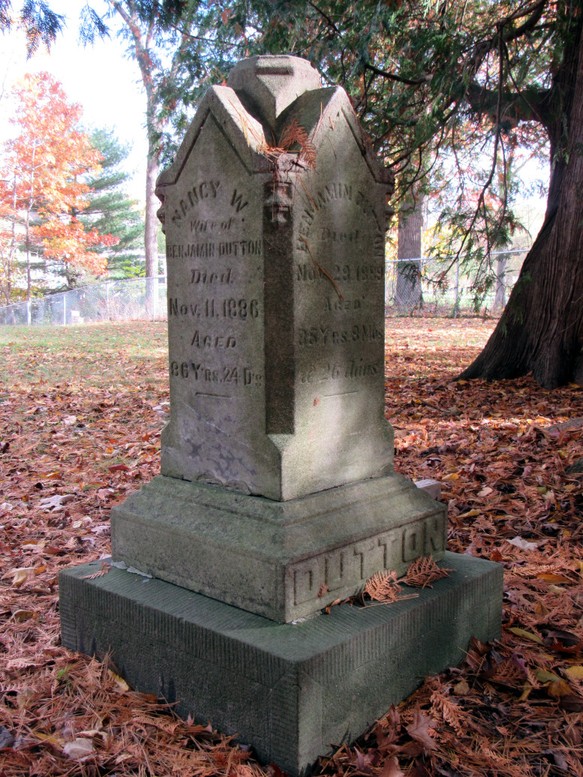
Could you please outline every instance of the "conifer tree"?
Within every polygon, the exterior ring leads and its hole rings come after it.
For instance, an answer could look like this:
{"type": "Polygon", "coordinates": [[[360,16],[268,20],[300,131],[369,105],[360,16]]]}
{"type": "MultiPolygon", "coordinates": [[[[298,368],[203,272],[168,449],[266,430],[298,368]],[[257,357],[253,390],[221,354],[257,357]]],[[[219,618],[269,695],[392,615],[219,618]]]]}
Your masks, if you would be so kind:
{"type": "Polygon", "coordinates": [[[90,188],[88,195],[89,204],[80,217],[83,223],[101,233],[107,232],[115,237],[118,242],[112,246],[104,246],[96,250],[107,257],[108,271],[109,277],[124,278],[145,275],[144,248],[144,222],[136,202],[127,195],[125,188],[130,177],[121,167],[128,154],[127,148],[122,145],[111,131],[100,129],[91,132],[91,143],[101,154],[100,171],[88,177],[87,182],[90,188]]]}

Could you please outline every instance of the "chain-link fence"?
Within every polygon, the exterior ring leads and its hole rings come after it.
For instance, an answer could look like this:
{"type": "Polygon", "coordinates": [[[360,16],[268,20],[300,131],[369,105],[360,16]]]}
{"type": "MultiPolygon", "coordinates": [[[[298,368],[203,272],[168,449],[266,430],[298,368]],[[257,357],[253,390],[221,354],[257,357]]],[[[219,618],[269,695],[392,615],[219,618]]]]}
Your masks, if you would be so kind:
{"type": "Polygon", "coordinates": [[[464,271],[460,261],[454,258],[449,265],[426,258],[418,258],[402,260],[391,260],[387,262],[385,291],[386,315],[434,315],[455,316],[465,314],[499,313],[504,308],[511,290],[517,280],[519,271],[527,252],[526,249],[492,253],[494,262],[492,282],[488,285],[483,284],[482,288],[476,288],[475,279],[464,271]]]}
{"type": "Polygon", "coordinates": [[[167,310],[166,299],[166,278],[161,276],[152,278],[138,278],[109,281],[68,291],[53,294],[40,298],[34,298],[29,301],[0,307],[0,325],[68,325],[102,321],[144,319],[165,319],[167,310]]]}
{"type": "MultiPolygon", "coordinates": [[[[478,295],[473,286],[473,279],[464,273],[459,262],[454,262],[445,272],[442,264],[426,258],[387,261],[385,298],[387,315],[442,315],[453,316],[471,313],[500,312],[506,303],[509,293],[516,280],[526,251],[511,251],[494,255],[497,278],[488,290],[478,295]]],[[[166,278],[161,276],[154,278],[139,278],[110,281],[5,306],[0,308],[0,325],[63,325],[115,320],[150,319],[165,319],[167,314],[166,291],[166,278]]]]}

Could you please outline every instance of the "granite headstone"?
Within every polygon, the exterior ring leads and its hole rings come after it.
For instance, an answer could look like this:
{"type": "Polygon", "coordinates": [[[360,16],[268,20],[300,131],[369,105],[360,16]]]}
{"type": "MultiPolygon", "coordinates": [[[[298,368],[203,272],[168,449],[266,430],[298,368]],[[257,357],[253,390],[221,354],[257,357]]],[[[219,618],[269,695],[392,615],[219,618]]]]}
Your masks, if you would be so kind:
{"type": "Polygon", "coordinates": [[[248,60],[232,70],[228,87],[214,87],[207,96],[173,166],[161,176],[158,187],[167,242],[171,404],[171,418],[162,443],[162,473],[169,476],[214,483],[243,492],[283,501],[391,472],[392,440],[384,415],[384,261],[387,197],[390,191],[387,175],[369,152],[345,92],[340,88],[321,89],[319,76],[305,61],[290,57],[262,57],[248,60]]]}

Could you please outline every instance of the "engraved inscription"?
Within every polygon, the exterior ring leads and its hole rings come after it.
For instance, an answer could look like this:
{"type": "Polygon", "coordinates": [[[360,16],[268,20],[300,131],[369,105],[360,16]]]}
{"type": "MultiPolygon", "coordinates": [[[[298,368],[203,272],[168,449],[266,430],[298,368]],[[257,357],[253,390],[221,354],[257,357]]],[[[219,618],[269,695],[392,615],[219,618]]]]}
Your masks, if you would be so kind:
{"type": "Polygon", "coordinates": [[[192,284],[209,285],[227,285],[235,282],[231,268],[229,268],[223,272],[208,271],[200,268],[191,268],[190,283],[192,284]]]}
{"type": "Polygon", "coordinates": [[[329,362],[320,364],[299,373],[300,382],[303,383],[313,384],[341,378],[350,379],[356,379],[369,376],[376,376],[380,369],[378,363],[368,363],[361,359],[358,361],[352,359],[348,365],[334,363],[329,362]]]}
{"type": "Polygon", "coordinates": [[[384,332],[378,326],[367,324],[355,324],[349,329],[340,330],[322,326],[306,328],[300,328],[298,331],[298,344],[302,346],[339,345],[345,344],[351,342],[379,342],[384,340],[384,332]]]}
{"type": "Polygon", "coordinates": [[[176,244],[168,243],[166,250],[166,255],[168,259],[177,259],[200,258],[210,259],[218,257],[232,257],[236,258],[250,256],[261,256],[263,252],[263,247],[262,240],[235,240],[215,242],[204,242],[184,244],[176,244]]]}
{"type": "Polygon", "coordinates": [[[239,219],[232,216],[226,220],[198,219],[196,218],[191,220],[190,225],[190,230],[196,234],[209,233],[219,230],[222,232],[230,231],[234,226],[239,226],[239,219]]]}
{"type": "Polygon", "coordinates": [[[246,366],[226,366],[217,368],[192,361],[188,362],[171,361],[170,366],[170,377],[189,379],[197,382],[249,386],[260,386],[263,382],[263,375],[246,366]]]}
{"type": "Polygon", "coordinates": [[[309,205],[305,207],[299,217],[298,234],[295,246],[298,251],[310,254],[310,239],[336,243],[353,243],[359,240],[361,231],[357,229],[345,231],[335,229],[326,226],[314,227],[316,216],[323,206],[338,200],[346,200],[353,203],[365,217],[373,220],[375,227],[375,232],[373,240],[373,252],[375,257],[384,261],[385,249],[385,234],[384,225],[380,222],[374,207],[366,195],[360,191],[356,191],[354,195],[352,185],[339,182],[330,184],[309,197],[309,205]]]}
{"type": "MultiPolygon", "coordinates": [[[[180,200],[171,217],[172,224],[180,224],[186,215],[204,201],[211,199],[217,199],[222,189],[222,184],[220,180],[205,180],[196,183],[186,191],[180,200]]],[[[248,203],[243,194],[235,188],[232,193],[230,200],[230,204],[235,210],[238,213],[247,207],[248,203]]],[[[195,219],[191,221],[191,227],[195,232],[194,225],[201,225],[203,221],[195,219]]],[[[224,220],[220,223],[228,223],[228,220],[224,220]]]]}
{"type": "Polygon", "coordinates": [[[296,267],[296,279],[299,281],[314,281],[323,280],[329,282],[331,278],[335,281],[349,282],[352,281],[378,281],[383,279],[385,270],[384,264],[373,265],[371,264],[352,266],[348,264],[332,264],[329,272],[324,266],[318,266],[313,263],[306,262],[304,263],[298,263],[296,267]]]}
{"type": "Polygon", "coordinates": [[[195,330],[190,344],[198,348],[223,349],[235,348],[237,345],[236,337],[232,335],[219,335],[199,332],[199,330],[195,330]]]}
{"type": "Polygon", "coordinates": [[[232,298],[222,299],[208,298],[202,299],[195,303],[183,303],[176,297],[168,297],[168,317],[179,317],[190,316],[198,318],[220,318],[245,320],[258,318],[260,314],[259,303],[257,299],[232,298]]]}
{"type": "Polygon", "coordinates": [[[205,180],[191,186],[179,202],[179,208],[175,210],[171,218],[172,223],[179,223],[188,211],[195,207],[203,200],[210,199],[216,199],[221,185],[220,180],[205,180]]]}
{"type": "Polygon", "coordinates": [[[342,299],[327,297],[325,302],[324,309],[327,311],[342,311],[357,310],[362,309],[364,297],[361,299],[342,299]]]}
{"type": "Polygon", "coordinates": [[[355,587],[364,582],[376,572],[393,568],[401,568],[418,557],[432,553],[439,553],[445,550],[444,518],[434,516],[410,526],[399,527],[390,531],[313,558],[296,565],[293,570],[294,604],[299,605],[316,599],[323,585],[330,593],[344,588],[355,587]]]}

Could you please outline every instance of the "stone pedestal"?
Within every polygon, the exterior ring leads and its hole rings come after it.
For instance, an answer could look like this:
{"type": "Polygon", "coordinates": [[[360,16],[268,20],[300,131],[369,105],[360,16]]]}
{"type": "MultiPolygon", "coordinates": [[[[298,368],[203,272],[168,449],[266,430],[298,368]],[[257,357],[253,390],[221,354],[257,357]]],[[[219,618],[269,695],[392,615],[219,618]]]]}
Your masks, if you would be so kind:
{"type": "Polygon", "coordinates": [[[344,605],[298,624],[280,624],[167,583],[116,569],[94,580],[81,579],[99,569],[100,561],[69,570],[61,575],[61,612],[64,644],[71,649],[100,656],[110,653],[118,671],[136,688],[176,703],[177,712],[214,725],[253,747],[262,763],[274,762],[291,775],[297,775],[342,742],[353,740],[389,708],[413,691],[424,678],[462,660],[472,635],[485,641],[499,634],[503,571],[499,565],[474,558],[446,553],[442,563],[453,571],[414,598],[399,603],[362,608],[344,605]]]}
{"type": "Polygon", "coordinates": [[[445,509],[407,479],[395,474],[382,478],[363,481],[283,502],[231,492],[221,488],[159,476],[112,511],[112,549],[114,558],[151,575],[278,621],[289,622],[318,612],[330,602],[355,594],[373,573],[390,568],[402,575],[413,560],[424,555],[440,559],[445,551],[446,533],[445,509]]]}

